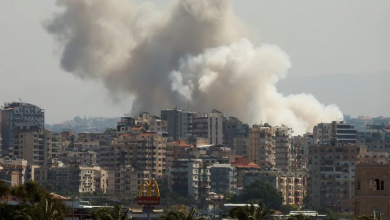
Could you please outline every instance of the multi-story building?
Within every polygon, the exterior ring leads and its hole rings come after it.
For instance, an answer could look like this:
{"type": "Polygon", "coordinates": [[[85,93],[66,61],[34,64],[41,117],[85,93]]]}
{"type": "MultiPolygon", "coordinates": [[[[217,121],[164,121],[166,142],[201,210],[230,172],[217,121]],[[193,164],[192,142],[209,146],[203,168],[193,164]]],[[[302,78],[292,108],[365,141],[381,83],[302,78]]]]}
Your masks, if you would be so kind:
{"type": "Polygon", "coordinates": [[[248,138],[248,134],[250,129],[249,125],[242,122],[235,117],[229,117],[226,121],[224,137],[224,141],[226,146],[232,149],[235,149],[235,139],[244,139],[248,138]]]}
{"type": "Polygon", "coordinates": [[[293,136],[292,139],[292,147],[291,152],[293,161],[292,164],[292,171],[301,170],[306,170],[309,159],[308,154],[310,144],[311,145],[313,145],[313,139],[306,134],[302,135],[304,136],[293,136]]]}
{"type": "Polygon", "coordinates": [[[355,216],[366,215],[374,215],[375,219],[388,219],[390,215],[390,190],[389,186],[390,180],[390,176],[389,172],[390,168],[390,163],[383,164],[375,163],[358,163],[356,166],[355,184],[354,211],[355,216]]]}
{"type": "MultiPolygon", "coordinates": [[[[209,140],[208,138],[208,127],[209,123],[208,122],[208,118],[207,114],[201,114],[199,115],[194,115],[192,121],[192,136],[195,137],[207,138],[209,140]]],[[[208,140],[208,144],[209,142],[208,140]]]]}
{"type": "Polygon", "coordinates": [[[331,142],[337,142],[343,144],[353,143],[357,143],[357,130],[353,128],[355,127],[352,125],[348,124],[344,121],[333,121],[330,123],[321,123],[316,126],[314,126],[313,131],[313,137],[314,141],[318,144],[331,144],[331,142]]]}
{"type": "Polygon", "coordinates": [[[358,132],[357,137],[357,142],[362,145],[366,145],[368,149],[376,151],[386,151],[390,153],[390,127],[385,125],[369,125],[365,128],[367,129],[363,132],[358,132]]]}
{"type": "Polygon", "coordinates": [[[96,166],[97,164],[97,152],[92,151],[88,151],[85,149],[80,148],[82,149],[73,150],[69,150],[61,151],[60,155],[58,159],[60,161],[64,163],[65,164],[75,164],[88,165],[92,166],[92,165],[96,166]]]}
{"type": "MultiPolygon", "coordinates": [[[[5,103],[4,107],[0,110],[1,112],[1,124],[2,150],[2,156],[13,156],[14,146],[17,147],[19,142],[13,139],[19,136],[20,133],[29,132],[41,132],[44,128],[44,110],[34,105],[26,103],[18,102],[11,103],[5,103]]],[[[20,155],[15,155],[18,157],[20,155]]]]}
{"type": "Polygon", "coordinates": [[[44,185],[49,183],[56,189],[61,189],[73,192],[85,193],[86,192],[97,192],[99,191],[105,193],[107,192],[107,177],[108,179],[107,171],[98,166],[72,165],[68,165],[60,164],[59,166],[47,167],[48,168],[42,167],[36,168],[34,174],[34,180],[44,185]]]}
{"type": "Polygon", "coordinates": [[[204,201],[208,196],[211,189],[210,170],[210,166],[206,163],[199,159],[180,159],[173,162],[170,175],[171,178],[169,184],[172,191],[179,193],[185,196],[189,195],[200,201],[203,199],[204,201]]]}
{"type": "Polygon", "coordinates": [[[162,135],[151,132],[147,132],[142,126],[136,126],[131,129],[131,133],[122,135],[112,141],[110,148],[111,150],[110,169],[119,169],[121,166],[130,165],[137,171],[143,170],[151,172],[152,178],[158,181],[161,181],[166,170],[166,148],[167,138],[162,136],[162,135]]]}
{"type": "Polygon", "coordinates": [[[118,168],[108,170],[108,186],[107,193],[110,195],[115,195],[119,197],[123,197],[131,200],[137,196],[139,191],[140,185],[145,181],[149,181],[156,179],[151,177],[150,171],[144,170],[136,170],[130,165],[125,165],[118,168]]]}
{"type": "Polygon", "coordinates": [[[247,155],[250,162],[253,162],[259,165],[265,161],[274,166],[275,164],[275,142],[274,137],[275,133],[275,129],[267,124],[261,125],[253,125],[249,132],[248,142],[247,149],[247,155]]]}
{"type": "Polygon", "coordinates": [[[11,159],[7,156],[4,158],[0,158],[0,180],[4,180],[12,186],[17,185],[23,184],[30,180],[34,180],[34,174],[35,170],[40,166],[32,165],[28,165],[28,164],[27,160],[21,159],[11,159]]]}
{"type": "Polygon", "coordinates": [[[208,118],[208,136],[210,144],[224,144],[224,135],[226,119],[223,113],[217,110],[213,109],[212,112],[207,114],[208,118]]]}
{"type": "Polygon", "coordinates": [[[235,149],[236,153],[236,155],[245,156],[247,156],[247,151],[248,137],[244,138],[235,138],[234,141],[234,148],[232,149],[235,149]]]}
{"type": "Polygon", "coordinates": [[[211,192],[213,192],[219,194],[225,194],[227,193],[238,194],[237,183],[237,175],[235,167],[230,164],[214,164],[210,167],[211,179],[211,192]]]}
{"type": "Polygon", "coordinates": [[[192,119],[195,114],[194,112],[186,111],[183,110],[179,108],[163,110],[161,110],[161,119],[165,121],[167,121],[168,127],[167,131],[169,136],[174,140],[186,139],[188,137],[192,135],[192,119]]]}
{"type": "Polygon", "coordinates": [[[118,136],[129,133],[132,130],[130,129],[136,125],[136,120],[132,117],[121,117],[121,121],[117,122],[116,132],[118,136]]]}
{"type": "Polygon", "coordinates": [[[291,133],[292,129],[288,127],[284,126],[279,126],[281,127],[275,127],[275,164],[276,168],[277,168],[284,171],[290,171],[292,167],[292,163],[294,158],[292,158],[291,151],[291,133]]]}
{"type": "Polygon", "coordinates": [[[297,204],[300,208],[303,204],[303,200],[306,194],[306,177],[304,173],[290,173],[286,174],[281,171],[274,169],[264,168],[266,169],[251,170],[245,171],[242,176],[243,180],[244,186],[248,186],[254,181],[258,180],[269,183],[283,195],[284,200],[284,204],[297,204]]]}
{"type": "Polygon", "coordinates": [[[308,166],[309,172],[308,186],[309,196],[309,203],[311,207],[328,207],[330,206],[337,207],[338,211],[349,212],[353,212],[354,207],[353,205],[354,187],[355,167],[361,147],[353,144],[347,145],[336,144],[338,145],[313,145],[309,147],[309,162],[308,166]]]}

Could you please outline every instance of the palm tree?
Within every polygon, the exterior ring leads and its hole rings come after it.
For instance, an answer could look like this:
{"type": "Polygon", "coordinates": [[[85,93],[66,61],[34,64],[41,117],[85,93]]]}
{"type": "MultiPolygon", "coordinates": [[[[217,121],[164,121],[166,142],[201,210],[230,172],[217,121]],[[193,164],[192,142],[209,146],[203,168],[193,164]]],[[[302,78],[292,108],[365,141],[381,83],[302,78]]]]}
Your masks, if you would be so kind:
{"type": "Polygon", "coordinates": [[[95,220],[128,220],[132,218],[129,216],[127,210],[125,214],[122,214],[121,211],[122,207],[118,205],[114,205],[114,207],[112,211],[111,211],[107,208],[101,208],[95,211],[91,214],[91,217],[95,220]]]}
{"type": "Polygon", "coordinates": [[[361,215],[363,216],[359,216],[354,219],[355,220],[375,220],[375,218],[371,215],[361,215]]]}
{"type": "Polygon", "coordinates": [[[187,215],[182,212],[169,211],[163,215],[158,218],[160,220],[204,220],[204,218],[197,218],[195,215],[195,209],[191,209],[191,210],[187,215]]]}
{"type": "Polygon", "coordinates": [[[32,220],[63,220],[64,216],[62,211],[53,200],[49,202],[46,198],[44,201],[37,203],[33,205],[26,205],[22,210],[18,211],[16,211],[15,215],[15,219],[32,220]]]}
{"type": "Polygon", "coordinates": [[[229,216],[233,218],[235,218],[239,220],[265,220],[272,219],[272,215],[276,212],[267,208],[266,207],[263,202],[259,202],[257,208],[252,202],[251,204],[244,207],[236,207],[230,210],[229,212],[229,216]]]}

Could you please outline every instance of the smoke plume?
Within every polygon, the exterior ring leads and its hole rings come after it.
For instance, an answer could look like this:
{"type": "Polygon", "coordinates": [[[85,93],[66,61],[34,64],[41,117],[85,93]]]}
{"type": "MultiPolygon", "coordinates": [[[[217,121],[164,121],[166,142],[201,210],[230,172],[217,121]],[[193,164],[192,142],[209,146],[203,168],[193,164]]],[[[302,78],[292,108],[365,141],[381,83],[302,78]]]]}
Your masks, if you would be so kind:
{"type": "Polygon", "coordinates": [[[336,106],[324,106],[311,95],[305,94],[284,96],[278,92],[275,85],[277,81],[285,77],[291,65],[288,55],[277,46],[266,44],[255,46],[249,41],[251,33],[234,14],[231,0],[175,0],[166,10],[158,11],[152,3],[137,4],[128,0],[57,0],[57,5],[62,8],[46,25],[47,30],[62,49],[61,66],[64,70],[84,79],[101,81],[112,95],[125,94],[135,97],[132,112],[143,111],[157,112],[162,109],[180,105],[185,109],[204,112],[216,108],[250,123],[268,122],[274,125],[285,124],[294,128],[297,133],[303,133],[317,123],[334,120],[343,116],[336,106]]]}

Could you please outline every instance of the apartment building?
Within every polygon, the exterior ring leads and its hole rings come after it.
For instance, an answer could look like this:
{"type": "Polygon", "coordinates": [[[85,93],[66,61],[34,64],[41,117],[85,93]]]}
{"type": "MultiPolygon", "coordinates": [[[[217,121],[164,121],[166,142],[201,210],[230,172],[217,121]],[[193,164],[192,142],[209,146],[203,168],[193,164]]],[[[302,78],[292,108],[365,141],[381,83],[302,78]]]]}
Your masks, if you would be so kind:
{"type": "Polygon", "coordinates": [[[374,215],[375,219],[388,219],[390,215],[390,190],[389,186],[390,178],[389,172],[390,168],[390,163],[383,164],[375,163],[358,163],[356,166],[355,186],[354,209],[354,216],[367,215],[374,215]]]}
{"type": "Polygon", "coordinates": [[[97,165],[97,152],[80,148],[80,149],[67,150],[61,151],[60,155],[58,159],[60,161],[64,163],[65,164],[71,164],[90,165],[97,165]]]}
{"type": "Polygon", "coordinates": [[[209,143],[212,144],[220,145],[224,144],[224,135],[226,119],[223,113],[213,108],[212,112],[207,114],[208,118],[208,133],[209,143]]]}
{"type": "Polygon", "coordinates": [[[127,165],[131,165],[136,170],[141,170],[150,171],[153,179],[160,181],[165,173],[166,169],[166,148],[167,138],[155,133],[146,131],[142,126],[136,126],[131,129],[131,133],[122,135],[112,141],[110,148],[111,153],[110,158],[110,169],[118,169],[122,166],[127,165]]]}
{"type": "MultiPolygon", "coordinates": [[[[1,118],[0,122],[2,142],[2,156],[13,156],[14,151],[14,147],[19,151],[19,141],[14,139],[15,137],[19,137],[19,134],[25,132],[41,132],[44,128],[45,117],[44,110],[34,105],[26,103],[18,102],[14,102],[10,103],[5,103],[4,108],[0,109],[1,113],[1,118]]],[[[15,156],[20,157],[19,154],[15,156]]]]}
{"type": "Polygon", "coordinates": [[[227,193],[238,194],[237,181],[237,177],[236,168],[230,164],[213,164],[210,168],[211,188],[211,192],[213,192],[219,194],[225,194],[227,193]]]}
{"type": "Polygon", "coordinates": [[[135,119],[132,117],[121,117],[121,120],[117,122],[116,132],[117,136],[118,136],[129,133],[132,130],[130,129],[136,125],[136,119],[135,119]]]}
{"type": "Polygon", "coordinates": [[[370,149],[376,151],[386,151],[390,153],[390,127],[386,125],[367,125],[365,131],[363,132],[358,132],[357,137],[357,142],[362,145],[366,145],[368,149],[370,149]]]}
{"type": "Polygon", "coordinates": [[[55,189],[61,189],[73,192],[85,193],[86,192],[100,192],[107,193],[107,180],[108,176],[107,171],[98,166],[74,165],[67,165],[62,163],[57,166],[47,168],[43,167],[36,168],[34,174],[34,180],[42,184],[46,184],[50,183],[55,189]]]}
{"type": "Polygon", "coordinates": [[[206,163],[199,159],[180,159],[173,162],[170,175],[171,178],[169,184],[172,191],[179,193],[184,196],[189,195],[200,201],[206,199],[211,191],[210,166],[206,163]]]}
{"type": "Polygon", "coordinates": [[[167,121],[168,127],[167,132],[168,130],[168,135],[174,140],[186,139],[188,137],[192,135],[192,119],[195,114],[194,112],[187,111],[183,110],[180,108],[173,108],[175,109],[171,109],[163,110],[161,112],[161,119],[165,121],[167,121]]]}
{"type": "Polygon", "coordinates": [[[354,127],[353,125],[348,124],[344,121],[333,121],[330,123],[321,123],[316,126],[314,126],[313,131],[313,137],[314,141],[318,144],[331,144],[332,142],[345,143],[343,144],[353,143],[357,143],[357,131],[354,127]]]}
{"type": "Polygon", "coordinates": [[[21,159],[15,159],[11,158],[11,159],[7,156],[4,158],[0,158],[0,179],[8,181],[7,183],[9,183],[13,186],[23,184],[30,180],[34,180],[34,174],[35,170],[40,166],[32,165],[28,165],[28,164],[27,160],[21,159]]]}
{"type": "MultiPolygon", "coordinates": [[[[235,150],[237,155],[243,156],[247,156],[247,151],[248,139],[249,141],[248,137],[244,138],[236,138],[238,137],[234,138],[234,145],[233,149],[235,150]]],[[[248,134],[249,136],[249,131],[248,134]]]]}
{"type": "Polygon", "coordinates": [[[313,138],[310,137],[306,134],[302,135],[304,136],[298,135],[300,136],[293,136],[291,141],[292,143],[292,147],[291,152],[293,161],[292,162],[292,171],[301,170],[306,170],[309,159],[308,153],[310,144],[311,145],[313,145],[313,138]]]}
{"type": "Polygon", "coordinates": [[[208,118],[207,114],[201,114],[199,115],[194,115],[192,121],[192,136],[197,137],[207,138],[208,141],[207,141],[209,144],[208,131],[208,127],[209,123],[208,122],[208,118]]]}
{"type": "Polygon", "coordinates": [[[354,208],[353,204],[355,171],[355,166],[359,156],[360,146],[352,144],[344,145],[336,144],[338,145],[313,145],[309,147],[309,162],[308,166],[309,172],[308,186],[309,196],[309,203],[311,207],[327,207],[332,206],[337,207],[337,211],[348,212],[353,212],[354,208]]]}
{"type": "Polygon", "coordinates": [[[138,170],[134,169],[131,165],[124,165],[117,168],[108,170],[108,184],[107,193],[110,195],[115,195],[119,197],[128,198],[130,201],[138,195],[140,185],[145,181],[150,182],[155,179],[151,177],[150,171],[144,170],[138,170]]]}
{"type": "Polygon", "coordinates": [[[235,139],[247,139],[248,137],[249,132],[250,128],[249,125],[242,122],[237,118],[235,117],[228,117],[226,121],[225,129],[224,134],[224,142],[226,146],[232,149],[236,150],[238,149],[235,149],[236,144],[235,139]]]}
{"type": "Polygon", "coordinates": [[[284,199],[284,204],[295,204],[302,208],[304,197],[307,195],[306,190],[306,177],[305,173],[289,173],[287,174],[283,172],[276,169],[264,168],[263,169],[251,170],[244,171],[243,175],[242,175],[244,186],[248,186],[254,181],[258,180],[269,183],[276,189],[281,192],[284,199]]]}
{"type": "Polygon", "coordinates": [[[279,126],[274,128],[275,130],[275,167],[286,172],[292,170],[292,163],[294,158],[293,158],[291,152],[291,138],[292,128],[291,128],[284,126],[279,126]]]}
{"type": "Polygon", "coordinates": [[[275,134],[275,129],[268,124],[262,125],[253,125],[249,132],[247,151],[247,155],[250,162],[253,162],[259,165],[265,161],[274,166],[275,164],[275,142],[274,138],[275,134]]]}

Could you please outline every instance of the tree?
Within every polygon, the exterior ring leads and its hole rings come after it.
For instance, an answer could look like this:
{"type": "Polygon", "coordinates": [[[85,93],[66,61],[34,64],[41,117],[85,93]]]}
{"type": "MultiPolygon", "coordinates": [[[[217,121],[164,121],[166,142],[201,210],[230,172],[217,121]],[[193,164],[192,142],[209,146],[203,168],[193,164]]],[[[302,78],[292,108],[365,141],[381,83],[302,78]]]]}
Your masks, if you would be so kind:
{"type": "Polygon", "coordinates": [[[250,201],[261,201],[266,204],[265,205],[271,209],[278,210],[281,206],[283,203],[284,199],[281,193],[276,190],[272,185],[266,182],[258,180],[254,181],[250,185],[245,187],[242,193],[238,196],[232,199],[232,202],[248,203],[246,202],[250,201]]]}
{"type": "Polygon", "coordinates": [[[28,205],[24,207],[21,211],[16,211],[15,215],[15,219],[26,220],[63,220],[65,216],[64,217],[64,213],[62,209],[58,207],[58,203],[57,205],[54,200],[49,201],[48,199],[44,199],[46,200],[40,202],[33,205],[28,205]]]}
{"type": "Polygon", "coordinates": [[[268,209],[264,203],[260,202],[257,205],[257,207],[252,203],[249,205],[242,207],[236,207],[230,210],[229,211],[229,216],[233,218],[235,218],[239,220],[265,220],[272,219],[272,215],[275,213],[273,210],[268,209]]]}
{"type": "Polygon", "coordinates": [[[188,215],[190,211],[188,207],[189,206],[183,205],[172,205],[170,206],[169,206],[167,210],[169,211],[180,212],[186,215],[188,215]]]}
{"type": "Polygon", "coordinates": [[[363,216],[359,216],[354,219],[355,220],[375,220],[375,218],[371,215],[361,215],[363,216]]]}
{"type": "Polygon", "coordinates": [[[6,203],[8,197],[11,191],[10,188],[4,181],[0,180],[0,198],[3,203],[6,203]]]}
{"type": "Polygon", "coordinates": [[[287,220],[310,220],[310,217],[305,216],[301,214],[297,214],[299,215],[293,215],[288,217],[287,220]]]}
{"type": "Polygon", "coordinates": [[[187,214],[184,213],[179,211],[179,212],[171,210],[165,213],[157,219],[162,220],[202,220],[205,218],[197,218],[195,215],[196,211],[195,209],[191,209],[191,211],[187,214]]]}
{"type": "Polygon", "coordinates": [[[282,205],[279,210],[285,215],[289,214],[292,211],[299,211],[299,207],[297,205],[293,204],[290,204],[286,205],[282,205]]]}
{"type": "Polygon", "coordinates": [[[320,207],[315,210],[319,213],[317,214],[325,215],[329,215],[333,212],[328,208],[324,207],[320,207]]]}
{"type": "Polygon", "coordinates": [[[111,210],[107,208],[100,208],[97,210],[91,213],[91,216],[93,220],[127,220],[132,218],[129,216],[127,210],[124,214],[121,212],[122,206],[116,205],[114,205],[112,212],[111,210]]]}

